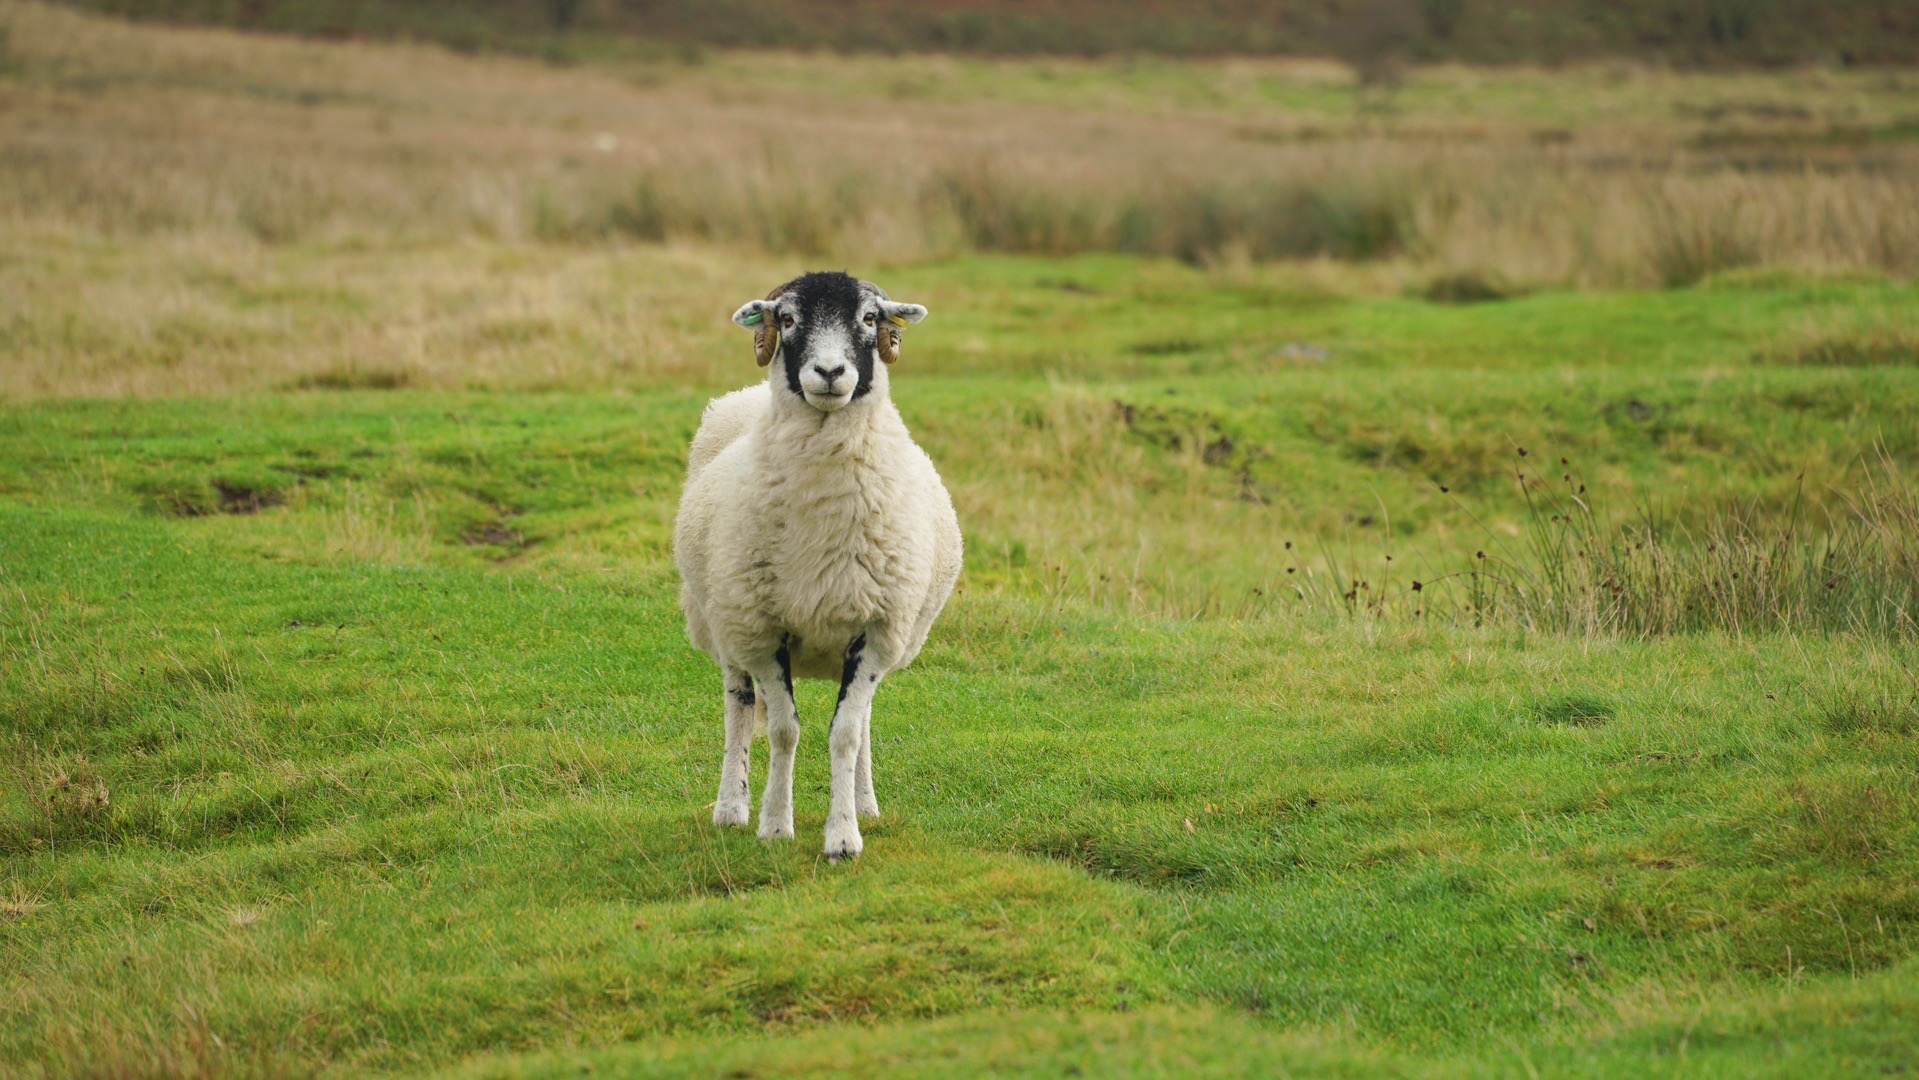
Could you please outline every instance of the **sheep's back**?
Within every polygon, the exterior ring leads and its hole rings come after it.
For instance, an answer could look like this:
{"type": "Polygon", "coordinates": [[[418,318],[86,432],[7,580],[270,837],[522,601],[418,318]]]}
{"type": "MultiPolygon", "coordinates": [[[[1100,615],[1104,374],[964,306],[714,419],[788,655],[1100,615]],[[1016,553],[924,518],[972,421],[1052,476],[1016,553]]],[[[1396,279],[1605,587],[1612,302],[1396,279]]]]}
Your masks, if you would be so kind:
{"type": "Polygon", "coordinates": [[[709,403],[703,414],[700,426],[691,444],[688,466],[688,479],[696,475],[728,446],[737,440],[764,412],[770,401],[770,391],[767,383],[759,383],[730,393],[709,403]]]}

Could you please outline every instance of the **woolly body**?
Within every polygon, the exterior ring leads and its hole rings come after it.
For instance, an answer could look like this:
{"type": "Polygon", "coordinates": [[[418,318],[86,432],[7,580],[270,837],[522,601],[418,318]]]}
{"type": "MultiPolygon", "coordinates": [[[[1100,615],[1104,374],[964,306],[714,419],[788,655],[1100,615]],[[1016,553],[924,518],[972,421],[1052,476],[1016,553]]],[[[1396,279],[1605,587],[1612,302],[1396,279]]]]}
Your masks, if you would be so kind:
{"type": "Polygon", "coordinates": [[[682,603],[692,644],[718,660],[788,647],[793,677],[840,679],[846,645],[861,633],[895,671],[915,658],[960,574],[962,542],[955,510],[931,460],[914,442],[890,399],[879,397],[838,413],[822,413],[762,383],[729,394],[709,404],[693,443],[674,544],[683,579],[682,603]]]}

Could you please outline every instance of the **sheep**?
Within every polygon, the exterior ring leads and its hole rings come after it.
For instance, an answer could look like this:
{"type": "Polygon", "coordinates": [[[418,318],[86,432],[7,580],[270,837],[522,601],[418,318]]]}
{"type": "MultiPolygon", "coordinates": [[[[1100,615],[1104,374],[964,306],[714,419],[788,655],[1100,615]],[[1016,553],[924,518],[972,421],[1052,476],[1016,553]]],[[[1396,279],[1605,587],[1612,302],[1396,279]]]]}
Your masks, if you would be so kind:
{"type": "Polygon", "coordinates": [[[792,687],[794,678],[837,679],[839,694],[830,731],[831,791],[824,852],[832,862],[861,855],[859,818],[879,815],[871,771],[870,708],[880,680],[915,659],[956,583],[962,564],[962,539],[953,503],[930,459],[913,440],[889,396],[889,369],[899,358],[900,330],[926,317],[926,307],[893,301],[877,286],[842,273],[815,271],[739,307],[732,321],[754,332],[756,361],[770,370],[766,380],[710,403],[692,443],[674,541],[689,641],[719,662],[723,673],[725,745],[713,822],[721,827],[749,824],[751,744],[762,724],[771,749],[757,835],[766,840],[793,838],[792,774],[800,727],[792,687]]]}

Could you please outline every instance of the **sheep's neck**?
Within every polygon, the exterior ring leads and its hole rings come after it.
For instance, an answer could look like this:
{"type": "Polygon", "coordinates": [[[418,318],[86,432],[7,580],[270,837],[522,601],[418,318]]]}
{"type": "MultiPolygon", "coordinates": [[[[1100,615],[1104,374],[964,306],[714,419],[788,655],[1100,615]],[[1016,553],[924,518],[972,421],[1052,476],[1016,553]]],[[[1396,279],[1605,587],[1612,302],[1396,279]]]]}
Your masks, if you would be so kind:
{"type": "Polygon", "coordinates": [[[894,526],[886,509],[896,485],[888,482],[889,465],[898,455],[899,441],[910,437],[891,402],[882,399],[830,414],[778,410],[757,442],[771,544],[761,557],[775,585],[771,605],[792,632],[807,642],[830,642],[835,650],[864,627],[889,619],[888,551],[894,526]]]}
{"type": "Polygon", "coordinates": [[[819,468],[836,473],[876,461],[885,441],[895,437],[906,437],[904,426],[890,399],[868,400],[830,414],[807,407],[774,410],[767,435],[760,443],[778,472],[800,474],[819,468]]]}

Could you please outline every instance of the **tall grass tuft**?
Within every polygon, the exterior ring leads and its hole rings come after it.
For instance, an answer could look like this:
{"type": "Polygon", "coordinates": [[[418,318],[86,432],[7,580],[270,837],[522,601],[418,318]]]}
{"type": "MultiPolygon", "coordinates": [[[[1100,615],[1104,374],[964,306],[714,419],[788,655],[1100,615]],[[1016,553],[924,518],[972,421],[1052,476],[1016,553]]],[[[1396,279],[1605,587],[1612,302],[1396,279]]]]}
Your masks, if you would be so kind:
{"type": "Polygon", "coordinates": [[[1362,260],[1396,255],[1408,246],[1416,188],[1399,176],[1345,176],[1138,178],[1128,184],[1110,180],[1066,183],[1060,178],[1032,177],[976,163],[939,172],[920,193],[919,204],[952,215],[968,246],[983,251],[1060,255],[1099,250],[1167,256],[1202,265],[1233,255],[1262,260],[1321,257],[1362,260]]]}
{"type": "Polygon", "coordinates": [[[1661,286],[1673,288],[1693,285],[1716,273],[1750,267],[1762,261],[1764,254],[1760,230],[1746,219],[1744,191],[1720,200],[1701,200],[1692,192],[1666,178],[1643,196],[1649,236],[1648,255],[1653,275],[1661,286]]]}
{"type": "Polygon", "coordinates": [[[1691,524],[1672,523],[1647,506],[1622,521],[1598,512],[1581,478],[1573,471],[1535,468],[1522,462],[1515,475],[1528,511],[1528,525],[1516,549],[1489,541],[1496,550],[1476,552],[1473,567],[1424,586],[1451,586],[1455,614],[1477,621],[1512,623],[1545,631],[1587,635],[1649,636],[1707,630],[1742,634],[1778,631],[1852,632],[1886,636],[1919,635],[1919,491],[1883,451],[1866,467],[1864,481],[1853,491],[1840,494],[1835,507],[1814,509],[1801,497],[1783,515],[1735,506],[1691,524]]]}
{"type": "Polygon", "coordinates": [[[1847,315],[1811,321],[1796,334],[1754,354],[1755,362],[1797,366],[1838,367],[1919,366],[1919,325],[1847,315]]]}

